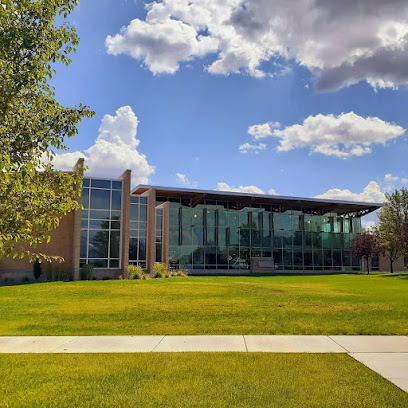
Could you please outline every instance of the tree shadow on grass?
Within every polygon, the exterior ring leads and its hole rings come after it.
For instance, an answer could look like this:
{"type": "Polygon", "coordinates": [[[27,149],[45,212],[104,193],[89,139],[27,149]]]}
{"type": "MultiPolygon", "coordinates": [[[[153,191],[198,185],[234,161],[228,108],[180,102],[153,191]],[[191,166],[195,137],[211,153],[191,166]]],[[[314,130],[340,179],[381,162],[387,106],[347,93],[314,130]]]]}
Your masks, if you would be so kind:
{"type": "Polygon", "coordinates": [[[398,278],[402,280],[408,280],[408,272],[403,272],[399,273],[399,272],[397,273],[390,273],[385,275],[379,276],[382,278],[398,278]]]}

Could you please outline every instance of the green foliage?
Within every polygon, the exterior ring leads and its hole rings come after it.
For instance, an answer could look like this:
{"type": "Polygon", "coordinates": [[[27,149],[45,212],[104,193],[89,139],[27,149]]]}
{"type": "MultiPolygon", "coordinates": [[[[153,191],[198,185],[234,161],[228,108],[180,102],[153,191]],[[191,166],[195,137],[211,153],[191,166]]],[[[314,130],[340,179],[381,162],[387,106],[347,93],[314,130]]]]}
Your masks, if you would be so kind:
{"type": "Polygon", "coordinates": [[[408,244],[404,238],[404,226],[407,221],[408,223],[408,190],[403,188],[401,191],[396,190],[391,194],[386,194],[386,201],[378,214],[379,223],[375,230],[376,235],[379,242],[390,262],[390,272],[393,272],[393,262],[405,253],[408,253],[408,244]]]}
{"type": "Polygon", "coordinates": [[[65,282],[73,280],[73,278],[72,273],[63,267],[63,265],[57,265],[55,269],[55,280],[59,281],[63,281],[65,282]]]}
{"type": "Polygon", "coordinates": [[[46,278],[48,282],[53,281],[54,279],[54,275],[53,266],[51,262],[48,262],[46,266],[46,278]]]}
{"type": "Polygon", "coordinates": [[[80,269],[80,276],[81,280],[91,280],[95,279],[94,270],[94,266],[90,264],[84,264],[80,269]]]}
{"type": "Polygon", "coordinates": [[[141,267],[139,266],[133,265],[129,265],[128,268],[128,273],[129,279],[143,279],[143,271],[141,267]]]}
{"type": "Polygon", "coordinates": [[[38,280],[42,274],[42,267],[40,262],[37,258],[33,265],[33,273],[35,280],[38,280]]]}
{"type": "Polygon", "coordinates": [[[62,260],[57,257],[48,256],[38,250],[37,245],[50,241],[50,232],[58,226],[61,218],[69,212],[81,208],[77,201],[80,192],[82,181],[81,171],[77,171],[72,174],[54,172],[52,164],[44,165],[44,160],[52,161],[56,149],[66,149],[64,140],[77,134],[77,126],[83,117],[90,117],[94,113],[84,106],[65,108],[55,100],[55,91],[49,83],[55,73],[55,64],[61,62],[66,65],[70,64],[69,54],[75,50],[79,40],[74,28],[67,23],[67,18],[79,0],[0,0],[0,220],[0,257],[29,258],[32,263],[36,258],[62,260]]]}
{"type": "Polygon", "coordinates": [[[153,277],[156,278],[168,278],[170,275],[167,268],[165,264],[156,262],[153,267],[153,277]]]}

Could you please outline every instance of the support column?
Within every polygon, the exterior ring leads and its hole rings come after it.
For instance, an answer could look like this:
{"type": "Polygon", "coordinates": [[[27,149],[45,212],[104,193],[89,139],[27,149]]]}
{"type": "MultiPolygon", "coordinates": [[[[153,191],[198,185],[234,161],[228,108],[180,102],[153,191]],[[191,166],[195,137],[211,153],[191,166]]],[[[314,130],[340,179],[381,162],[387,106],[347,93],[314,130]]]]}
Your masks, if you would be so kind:
{"type": "Polygon", "coordinates": [[[119,178],[122,182],[122,206],[121,229],[121,241],[120,262],[120,266],[122,274],[127,278],[128,276],[129,254],[129,245],[130,223],[130,207],[131,185],[131,170],[127,169],[119,178]]]}
{"type": "MultiPolygon", "coordinates": [[[[80,280],[80,252],[81,230],[81,210],[79,210],[74,212],[74,217],[73,240],[73,245],[72,262],[73,278],[75,280],[80,280]]],[[[80,158],[74,166],[73,171],[79,171],[83,176],[84,172],[84,159],[80,158]]],[[[78,202],[82,204],[82,185],[79,188],[81,192],[81,196],[78,198],[78,202]]]]}
{"type": "Polygon", "coordinates": [[[153,273],[153,266],[155,262],[155,240],[156,226],[155,219],[156,197],[156,188],[152,188],[141,195],[148,198],[147,211],[147,227],[146,260],[146,268],[148,273],[151,274],[153,273]]]}
{"type": "Polygon", "coordinates": [[[156,208],[161,209],[163,210],[163,214],[162,235],[162,256],[161,258],[163,263],[168,267],[169,265],[169,229],[170,207],[170,202],[166,202],[156,207],[156,208]]]}

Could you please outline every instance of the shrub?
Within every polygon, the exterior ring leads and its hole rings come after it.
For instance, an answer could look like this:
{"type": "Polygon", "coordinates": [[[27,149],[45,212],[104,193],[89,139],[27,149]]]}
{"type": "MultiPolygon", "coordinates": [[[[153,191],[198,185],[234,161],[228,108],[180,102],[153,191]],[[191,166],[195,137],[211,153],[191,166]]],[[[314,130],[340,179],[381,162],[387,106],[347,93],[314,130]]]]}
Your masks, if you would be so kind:
{"type": "Polygon", "coordinates": [[[153,274],[154,278],[166,278],[170,276],[170,275],[167,269],[166,265],[156,262],[153,267],[153,274]]]}
{"type": "Polygon", "coordinates": [[[128,267],[128,273],[129,279],[143,279],[143,271],[141,267],[140,266],[130,265],[128,267]]]}
{"type": "Polygon", "coordinates": [[[103,276],[102,280],[110,280],[114,279],[110,276],[107,275],[103,276]]]}
{"type": "Polygon", "coordinates": [[[181,277],[186,277],[188,276],[187,272],[180,270],[176,272],[176,276],[181,277]]]}
{"type": "Polygon", "coordinates": [[[95,279],[94,270],[94,266],[90,264],[85,264],[81,267],[80,272],[80,276],[81,280],[91,280],[95,279]]]}
{"type": "Polygon", "coordinates": [[[63,268],[61,265],[58,265],[55,269],[55,279],[58,281],[65,281],[63,282],[69,281],[73,279],[72,273],[63,268]]]}
{"type": "Polygon", "coordinates": [[[38,280],[42,274],[42,267],[40,262],[38,259],[34,262],[33,267],[33,273],[35,280],[38,280]]]}
{"type": "Polygon", "coordinates": [[[22,281],[23,283],[30,282],[30,281],[29,277],[25,276],[26,277],[22,278],[22,281]]]}
{"type": "Polygon", "coordinates": [[[46,267],[46,277],[47,281],[50,281],[54,280],[53,271],[53,265],[50,263],[48,263],[46,267]]]}

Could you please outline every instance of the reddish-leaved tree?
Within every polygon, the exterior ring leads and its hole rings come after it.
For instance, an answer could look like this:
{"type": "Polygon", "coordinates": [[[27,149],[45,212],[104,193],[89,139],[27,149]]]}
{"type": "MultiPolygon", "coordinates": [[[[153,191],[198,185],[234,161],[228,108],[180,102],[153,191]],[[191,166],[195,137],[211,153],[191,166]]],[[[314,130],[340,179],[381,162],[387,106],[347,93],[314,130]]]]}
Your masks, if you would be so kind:
{"type": "Polygon", "coordinates": [[[370,231],[364,231],[364,232],[355,236],[354,237],[351,244],[351,250],[354,255],[361,259],[366,261],[367,270],[367,274],[371,273],[370,272],[370,262],[372,258],[380,255],[384,251],[381,247],[375,234],[370,231]]]}

